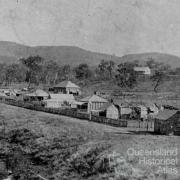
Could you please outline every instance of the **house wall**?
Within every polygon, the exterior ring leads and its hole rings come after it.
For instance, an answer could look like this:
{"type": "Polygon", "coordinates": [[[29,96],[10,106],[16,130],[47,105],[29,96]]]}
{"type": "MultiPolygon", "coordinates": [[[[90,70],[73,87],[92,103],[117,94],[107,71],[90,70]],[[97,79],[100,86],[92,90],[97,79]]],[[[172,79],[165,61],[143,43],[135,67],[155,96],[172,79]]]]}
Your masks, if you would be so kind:
{"type": "Polygon", "coordinates": [[[74,104],[74,100],[67,100],[69,99],[65,100],[61,100],[51,99],[53,100],[49,100],[45,101],[45,107],[50,108],[54,108],[69,107],[76,108],[77,106],[78,105],[74,104]]]}
{"type": "Polygon", "coordinates": [[[46,101],[45,107],[50,108],[61,108],[63,104],[63,102],[57,101],[46,101]]]}
{"type": "Polygon", "coordinates": [[[146,119],[147,119],[147,109],[141,109],[140,116],[141,118],[146,119]]]}
{"type": "Polygon", "coordinates": [[[179,110],[176,114],[176,118],[174,126],[175,127],[174,130],[174,135],[180,135],[180,112],[179,110]]]}
{"type": "Polygon", "coordinates": [[[106,117],[108,118],[115,119],[119,119],[119,110],[113,105],[112,105],[107,108],[106,117]]]}
{"type": "Polygon", "coordinates": [[[54,87],[54,93],[61,93],[66,94],[66,88],[58,87],[54,87]]]}
{"type": "Polygon", "coordinates": [[[123,119],[129,119],[133,111],[132,108],[128,107],[121,107],[120,105],[119,110],[119,117],[123,119]]]}
{"type": "Polygon", "coordinates": [[[81,93],[80,89],[78,88],[66,88],[66,93],[69,94],[80,95],[81,93]]]}
{"type": "Polygon", "coordinates": [[[102,107],[105,103],[103,102],[89,102],[88,105],[88,113],[89,113],[94,110],[97,110],[102,107]]]}
{"type": "Polygon", "coordinates": [[[69,94],[74,94],[77,95],[75,94],[80,95],[81,93],[81,92],[79,88],[72,88],[58,87],[54,87],[54,93],[58,93],[69,94]]]}

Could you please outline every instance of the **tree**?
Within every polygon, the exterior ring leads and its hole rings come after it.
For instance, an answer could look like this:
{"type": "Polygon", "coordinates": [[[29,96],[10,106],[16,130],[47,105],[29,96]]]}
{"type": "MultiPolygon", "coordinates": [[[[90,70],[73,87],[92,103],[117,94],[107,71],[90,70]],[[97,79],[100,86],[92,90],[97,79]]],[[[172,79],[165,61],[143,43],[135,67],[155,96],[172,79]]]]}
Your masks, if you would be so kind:
{"type": "Polygon", "coordinates": [[[84,80],[90,77],[91,76],[91,72],[88,65],[86,64],[80,64],[79,66],[75,68],[75,70],[76,78],[80,80],[84,80]]]}
{"type": "Polygon", "coordinates": [[[64,80],[69,80],[71,73],[71,69],[70,65],[64,65],[62,68],[63,81],[64,80]]]}
{"type": "Polygon", "coordinates": [[[38,56],[29,56],[28,58],[24,58],[20,59],[20,62],[27,68],[26,77],[26,81],[29,83],[28,87],[30,87],[31,83],[37,83],[39,81],[41,70],[42,72],[42,63],[44,60],[42,57],[38,56]]]}
{"type": "Polygon", "coordinates": [[[167,79],[170,68],[170,66],[163,63],[156,63],[154,74],[151,76],[151,79],[154,84],[154,91],[157,92],[158,88],[162,83],[163,85],[164,80],[165,80],[167,79]]]}
{"type": "Polygon", "coordinates": [[[60,68],[59,64],[52,60],[48,61],[46,61],[42,67],[41,80],[43,82],[47,84],[55,84],[57,82],[59,74],[60,68]]]}
{"type": "Polygon", "coordinates": [[[115,65],[114,61],[111,61],[101,60],[100,64],[99,64],[97,69],[96,70],[97,74],[99,74],[101,79],[109,79],[113,77],[113,71],[115,67],[115,65]]]}
{"type": "Polygon", "coordinates": [[[16,72],[14,67],[12,66],[14,65],[10,65],[6,67],[5,74],[5,80],[8,85],[10,85],[14,80],[15,82],[15,74],[16,72]]]}
{"type": "Polygon", "coordinates": [[[115,65],[114,61],[108,61],[107,69],[109,72],[110,79],[111,77],[112,79],[112,75],[115,65]]]}
{"type": "Polygon", "coordinates": [[[10,64],[12,65],[7,65],[5,68],[5,80],[7,84],[11,84],[13,82],[23,82],[25,79],[25,69],[19,64],[10,64]]]}
{"type": "Polygon", "coordinates": [[[156,68],[158,63],[152,58],[148,58],[148,61],[146,61],[146,65],[151,69],[152,69],[156,68]]]}
{"type": "Polygon", "coordinates": [[[3,63],[1,64],[0,65],[1,69],[0,67],[0,84],[3,84],[6,80],[6,69],[7,65],[3,63]]]}
{"type": "Polygon", "coordinates": [[[116,79],[118,83],[118,85],[122,87],[127,89],[129,88],[133,88],[137,83],[137,75],[134,70],[135,64],[130,62],[124,62],[126,63],[122,63],[118,65],[118,70],[117,68],[118,74],[116,75],[116,79]]]}
{"type": "Polygon", "coordinates": [[[100,65],[99,63],[97,71],[100,75],[100,76],[102,79],[106,79],[107,77],[107,72],[108,62],[104,60],[101,60],[100,65]]]}

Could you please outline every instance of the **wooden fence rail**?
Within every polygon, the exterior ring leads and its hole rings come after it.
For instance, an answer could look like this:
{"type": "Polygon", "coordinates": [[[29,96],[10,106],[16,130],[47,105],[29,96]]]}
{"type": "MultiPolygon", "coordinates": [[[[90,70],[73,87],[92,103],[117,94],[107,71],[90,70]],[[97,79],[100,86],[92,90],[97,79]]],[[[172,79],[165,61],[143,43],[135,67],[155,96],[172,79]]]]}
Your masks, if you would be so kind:
{"type": "Polygon", "coordinates": [[[21,100],[12,99],[4,97],[0,97],[0,103],[2,103],[6,104],[20,107],[28,109],[37,111],[41,111],[49,113],[62,115],[76,118],[80,119],[89,120],[91,121],[105,124],[117,127],[127,127],[127,122],[126,120],[118,119],[120,120],[110,119],[105,117],[101,117],[92,115],[90,119],[90,117],[89,114],[88,114],[77,112],[71,109],[67,109],[53,108],[46,108],[40,105],[41,104],[37,104],[26,102],[25,102],[21,100]]]}

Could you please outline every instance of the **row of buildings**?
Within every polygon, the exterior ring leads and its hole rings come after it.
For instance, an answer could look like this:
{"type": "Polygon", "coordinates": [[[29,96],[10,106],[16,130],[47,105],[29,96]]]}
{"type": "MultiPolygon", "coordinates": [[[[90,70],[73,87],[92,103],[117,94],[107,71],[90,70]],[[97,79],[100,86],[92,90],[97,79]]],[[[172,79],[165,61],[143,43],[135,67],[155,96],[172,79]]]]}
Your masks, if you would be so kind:
{"type": "MultiPolygon", "coordinates": [[[[27,89],[17,90],[13,89],[0,89],[0,96],[8,96],[17,98],[22,100],[26,102],[31,102],[38,103],[47,108],[66,108],[73,109],[79,112],[83,113],[92,114],[98,116],[102,116],[107,118],[119,120],[120,119],[128,119],[126,120],[134,119],[132,120],[139,119],[137,120],[151,119],[155,120],[155,131],[157,132],[159,131],[164,132],[165,130],[170,131],[164,124],[171,123],[171,119],[180,120],[180,118],[174,114],[178,114],[179,110],[177,108],[176,110],[164,109],[163,106],[159,106],[154,103],[146,103],[140,102],[142,103],[132,102],[123,102],[123,100],[115,100],[103,98],[99,94],[95,93],[89,96],[83,98],[79,98],[81,94],[81,90],[79,86],[75,84],[70,81],[64,81],[59,84],[53,87],[49,88],[49,91],[45,91],[41,89],[38,89],[34,91],[27,91],[27,89]]],[[[172,127],[169,124],[168,127],[172,127]]]]}
{"type": "Polygon", "coordinates": [[[98,116],[102,116],[113,119],[147,119],[148,114],[155,115],[158,113],[158,107],[154,105],[144,105],[136,103],[125,103],[121,101],[114,100],[101,97],[97,92],[89,96],[82,98],[78,98],[82,94],[80,87],[70,81],[64,81],[46,91],[42,90],[43,89],[38,89],[34,91],[28,91],[27,89],[17,90],[7,90],[1,91],[6,95],[13,96],[26,102],[28,101],[31,102],[39,103],[43,106],[49,108],[71,108],[75,109],[80,112],[85,113],[91,113],[98,116]]]}

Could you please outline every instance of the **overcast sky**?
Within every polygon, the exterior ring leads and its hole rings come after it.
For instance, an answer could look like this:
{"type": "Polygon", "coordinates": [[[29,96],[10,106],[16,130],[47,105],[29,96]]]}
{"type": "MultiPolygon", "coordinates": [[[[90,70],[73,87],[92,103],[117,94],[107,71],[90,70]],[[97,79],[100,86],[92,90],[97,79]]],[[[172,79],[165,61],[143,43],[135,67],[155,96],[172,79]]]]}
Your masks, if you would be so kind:
{"type": "Polygon", "coordinates": [[[32,46],[39,45],[69,45],[78,46],[89,50],[114,54],[118,55],[122,55],[130,53],[151,52],[162,52],[174,54],[180,56],[180,0],[0,0],[0,40],[7,41],[12,41],[32,46]]]}

